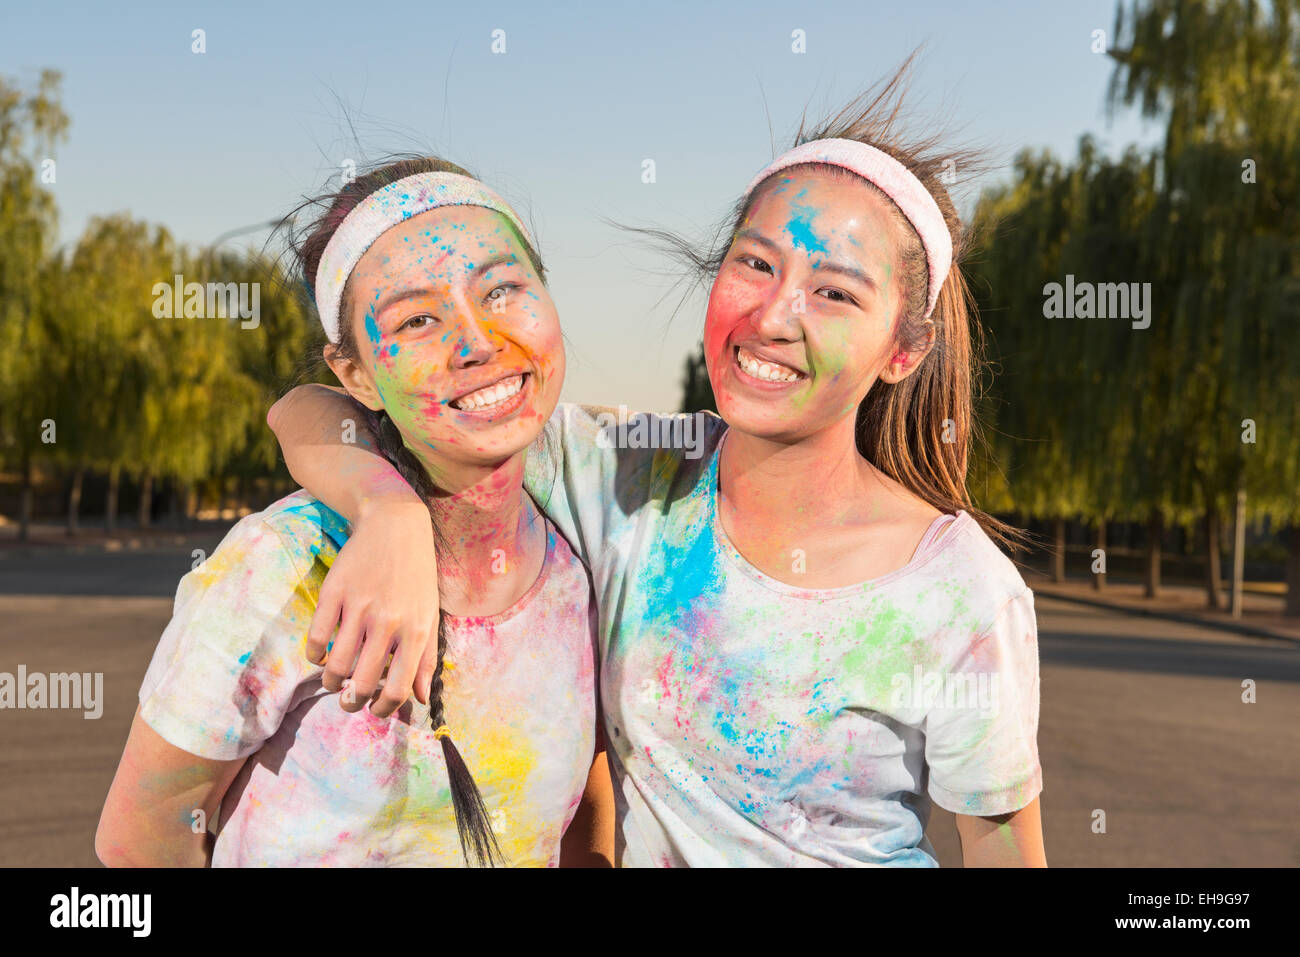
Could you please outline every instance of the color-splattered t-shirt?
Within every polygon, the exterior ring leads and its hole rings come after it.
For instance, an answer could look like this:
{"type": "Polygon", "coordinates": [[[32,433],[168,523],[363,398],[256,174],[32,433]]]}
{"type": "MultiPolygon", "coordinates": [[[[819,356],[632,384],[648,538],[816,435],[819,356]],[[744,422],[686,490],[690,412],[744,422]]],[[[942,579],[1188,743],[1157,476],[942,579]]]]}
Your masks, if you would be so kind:
{"type": "MultiPolygon", "coordinates": [[[[391,719],[346,712],[321,683],[323,668],[309,663],[303,648],[323,577],[351,531],[344,519],[303,491],[237,523],[214,554],[180,582],[173,617],[160,641],[140,692],[142,718],[169,743],[206,759],[247,759],[223,801],[213,866],[463,866],[441,744],[432,734],[427,707],[410,698],[391,719]]],[[[593,756],[596,731],[594,610],[587,573],[549,525],[546,561],[538,580],[515,605],[494,617],[448,618],[444,702],[446,723],[482,794],[502,850],[513,865],[557,866],[561,838],[580,802],[593,756]]]]}
{"type": "Polygon", "coordinates": [[[531,457],[527,487],[592,570],[600,612],[601,693],[619,823],[616,851],[624,866],[871,865],[938,866],[924,832],[932,800],[958,814],[989,816],[1021,809],[1042,790],[1036,740],[1039,704],[1038,652],[1033,597],[1013,565],[965,510],[936,520],[906,566],[860,585],[816,590],[787,585],[759,571],[732,547],[717,517],[718,451],[727,427],[717,416],[699,415],[698,455],[681,416],[650,416],[617,424],[613,411],[562,404],[543,435],[553,463],[544,469],[545,455],[531,457]]]}

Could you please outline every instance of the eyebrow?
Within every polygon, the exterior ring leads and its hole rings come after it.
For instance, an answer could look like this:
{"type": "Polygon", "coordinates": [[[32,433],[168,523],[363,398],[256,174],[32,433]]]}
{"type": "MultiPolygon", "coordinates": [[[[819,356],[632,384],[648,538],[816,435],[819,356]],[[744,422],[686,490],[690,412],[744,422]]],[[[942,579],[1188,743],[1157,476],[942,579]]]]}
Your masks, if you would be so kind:
{"type": "MultiPolygon", "coordinates": [[[[855,280],[875,290],[879,288],[875,280],[855,266],[823,259],[814,265],[815,271],[826,272],[842,275],[855,280]]],[[[746,239],[768,250],[777,255],[781,255],[783,251],[774,241],[751,229],[742,229],[736,233],[736,239],[746,239]]]]}
{"type": "MultiPolygon", "coordinates": [[[[397,290],[381,298],[376,305],[375,311],[376,315],[394,305],[408,300],[429,294],[433,288],[426,286],[415,286],[397,290]]],[[[473,268],[467,278],[467,282],[472,283],[496,266],[520,263],[515,253],[503,252],[491,257],[473,268]]]]}

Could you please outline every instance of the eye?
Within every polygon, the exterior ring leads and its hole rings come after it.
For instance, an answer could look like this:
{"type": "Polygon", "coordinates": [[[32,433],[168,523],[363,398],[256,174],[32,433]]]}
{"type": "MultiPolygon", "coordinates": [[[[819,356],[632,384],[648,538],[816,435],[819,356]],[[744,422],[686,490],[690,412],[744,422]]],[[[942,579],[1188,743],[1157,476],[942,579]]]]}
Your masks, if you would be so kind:
{"type": "Polygon", "coordinates": [[[491,302],[503,299],[511,293],[519,288],[518,284],[511,282],[504,282],[491,289],[484,298],[484,302],[491,302]]]}
{"type": "Polygon", "coordinates": [[[762,259],[758,257],[750,255],[741,255],[735,260],[759,272],[772,273],[772,267],[762,259]]]}
{"type": "Polygon", "coordinates": [[[823,292],[829,294],[824,298],[828,298],[830,301],[846,303],[857,305],[856,299],[847,293],[835,287],[824,287],[818,291],[818,295],[823,292]]]}
{"type": "Polygon", "coordinates": [[[432,324],[437,321],[436,318],[427,314],[418,314],[409,317],[400,324],[395,331],[401,332],[409,328],[414,329],[420,329],[432,324]]]}

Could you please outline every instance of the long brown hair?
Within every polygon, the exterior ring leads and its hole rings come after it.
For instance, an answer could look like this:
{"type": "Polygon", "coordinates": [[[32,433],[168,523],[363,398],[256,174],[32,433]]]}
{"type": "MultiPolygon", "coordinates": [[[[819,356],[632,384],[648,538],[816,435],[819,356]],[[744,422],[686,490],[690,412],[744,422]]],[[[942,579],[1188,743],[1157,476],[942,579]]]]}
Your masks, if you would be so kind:
{"type": "MultiPolygon", "coordinates": [[[[293,214],[296,219],[308,207],[321,210],[304,232],[290,233],[289,244],[296,256],[301,278],[310,297],[322,257],[333,234],[347,216],[363,199],[380,189],[406,177],[422,173],[448,172],[474,177],[462,167],[434,156],[413,156],[390,162],[364,173],[334,192],[306,202],[293,214]]],[[[480,865],[494,866],[505,862],[477,786],[449,733],[438,736],[445,760],[462,853],[480,865]]],[[[397,426],[384,411],[375,412],[358,404],[358,410],[376,437],[379,451],[430,507],[430,516],[440,561],[448,552],[430,505],[439,492],[435,480],[406,445],[397,426]]],[[[429,695],[430,725],[439,730],[444,724],[443,681],[445,652],[447,643],[445,616],[440,608],[437,632],[437,660],[429,695]]],[[[352,311],[350,280],[345,286],[340,311],[339,343],[331,345],[332,356],[358,362],[361,355],[350,318],[352,311]]],[[[515,230],[539,277],[544,281],[546,275],[538,252],[515,230]]]]}

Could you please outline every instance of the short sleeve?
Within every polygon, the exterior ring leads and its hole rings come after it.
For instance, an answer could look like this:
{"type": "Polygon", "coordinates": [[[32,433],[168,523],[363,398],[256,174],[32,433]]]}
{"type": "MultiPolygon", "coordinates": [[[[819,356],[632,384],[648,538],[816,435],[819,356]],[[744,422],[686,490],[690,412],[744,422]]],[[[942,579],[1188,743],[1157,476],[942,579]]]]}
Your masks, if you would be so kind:
{"type": "Polygon", "coordinates": [[[680,414],[630,413],[626,410],[561,403],[528,456],[525,480],[527,490],[588,567],[594,567],[604,546],[637,516],[656,488],[665,485],[683,459],[701,458],[716,441],[721,420],[708,413],[680,414]]]}
{"type": "Polygon", "coordinates": [[[198,756],[218,760],[242,759],[259,749],[279,727],[304,682],[320,675],[324,669],[307,662],[304,649],[319,584],[312,588],[304,578],[316,559],[310,551],[301,556],[292,535],[287,539],[259,516],[249,516],[235,526],[212,555],[180,581],[173,615],[160,640],[140,690],[141,715],[147,724],[173,745],[198,756]]]}
{"type": "Polygon", "coordinates": [[[1032,590],[1026,589],[1001,607],[991,627],[972,641],[943,678],[925,719],[925,752],[929,773],[928,793],[937,804],[959,815],[988,816],[1010,813],[1028,805],[1042,791],[1042,775],[1037,746],[1039,710],[1039,662],[1036,624],[1032,590]]]}

